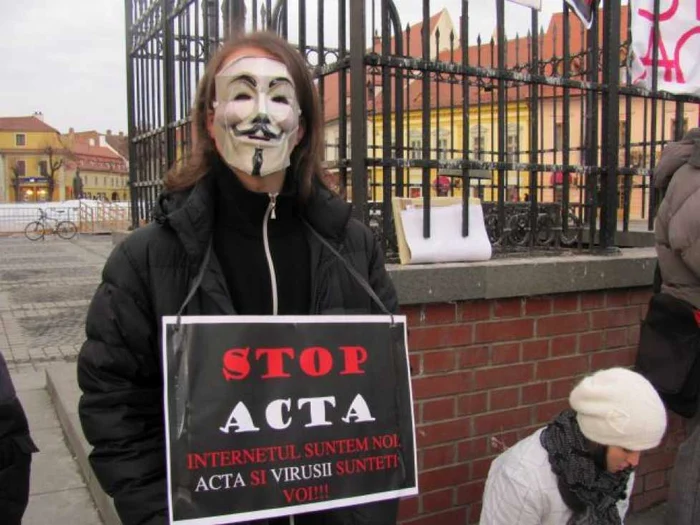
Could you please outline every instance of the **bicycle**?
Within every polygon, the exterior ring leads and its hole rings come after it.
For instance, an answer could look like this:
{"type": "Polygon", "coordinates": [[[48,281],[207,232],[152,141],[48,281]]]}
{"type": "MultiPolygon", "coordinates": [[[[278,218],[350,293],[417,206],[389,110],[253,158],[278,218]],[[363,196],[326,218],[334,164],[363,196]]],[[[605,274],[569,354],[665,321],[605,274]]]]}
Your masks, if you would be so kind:
{"type": "MultiPolygon", "coordinates": [[[[27,238],[32,241],[43,240],[47,234],[56,234],[61,238],[67,240],[72,239],[77,233],[78,228],[75,223],[69,220],[59,220],[48,216],[46,210],[39,209],[39,219],[26,225],[24,233],[27,238]],[[53,225],[48,224],[52,221],[53,225]]],[[[64,210],[57,210],[57,213],[64,213],[64,210]]]]}

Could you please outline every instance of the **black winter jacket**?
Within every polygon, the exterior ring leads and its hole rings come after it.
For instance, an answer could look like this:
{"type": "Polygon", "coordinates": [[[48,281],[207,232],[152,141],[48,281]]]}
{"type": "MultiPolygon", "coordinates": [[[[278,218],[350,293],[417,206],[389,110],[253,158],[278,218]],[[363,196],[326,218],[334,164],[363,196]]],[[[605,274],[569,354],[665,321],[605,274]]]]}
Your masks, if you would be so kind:
{"type": "MultiPolygon", "coordinates": [[[[91,465],[104,490],[113,497],[117,511],[125,525],[165,524],[167,514],[162,371],[161,366],[161,317],[177,314],[199,272],[212,235],[214,213],[213,174],[208,174],[191,191],[161,195],[155,221],[135,231],[114,249],[103,270],[102,281],[89,306],[86,327],[87,339],[80,351],[78,362],[78,381],[83,393],[79,405],[79,415],[86,438],[94,448],[90,456],[91,465]]],[[[307,222],[342,254],[370,285],[389,311],[394,312],[399,308],[395,290],[385,269],[382,251],[368,228],[350,217],[350,206],[323,188],[317,186],[304,211],[307,222]]],[[[332,252],[310,232],[307,236],[310,249],[312,314],[379,313],[380,309],[332,252]]],[[[218,260],[212,252],[200,285],[185,311],[185,315],[228,315],[235,314],[218,260]]],[[[396,523],[397,501],[392,501],[295,517],[298,525],[321,523],[335,525],[396,523]]]]}
{"type": "Polygon", "coordinates": [[[30,483],[31,454],[39,451],[30,436],[28,422],[23,408],[17,395],[4,357],[0,353],[0,516],[3,525],[20,525],[28,503],[30,483]]]}

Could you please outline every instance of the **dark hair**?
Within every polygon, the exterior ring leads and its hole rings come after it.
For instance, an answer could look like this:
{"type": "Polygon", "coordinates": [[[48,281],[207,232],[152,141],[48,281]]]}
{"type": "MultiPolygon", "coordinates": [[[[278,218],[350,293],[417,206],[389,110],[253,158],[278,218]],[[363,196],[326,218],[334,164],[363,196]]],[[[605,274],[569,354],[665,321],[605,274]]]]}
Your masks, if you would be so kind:
{"type": "Polygon", "coordinates": [[[296,179],[300,198],[305,201],[310,193],[315,179],[323,184],[322,156],[323,152],[323,122],[318,93],[308,67],[300,53],[290,44],[272,32],[256,32],[244,34],[240,34],[225,43],[210,60],[199,83],[195,100],[191,125],[193,141],[192,151],[183,164],[173,167],[165,176],[164,185],[167,190],[173,191],[187,189],[193,186],[221,160],[213,139],[210,136],[207,127],[209,112],[213,110],[213,103],[215,99],[215,77],[228,57],[236,50],[248,47],[266,51],[286,65],[294,82],[301,112],[300,126],[304,129],[302,139],[292,152],[289,169],[296,179]]]}

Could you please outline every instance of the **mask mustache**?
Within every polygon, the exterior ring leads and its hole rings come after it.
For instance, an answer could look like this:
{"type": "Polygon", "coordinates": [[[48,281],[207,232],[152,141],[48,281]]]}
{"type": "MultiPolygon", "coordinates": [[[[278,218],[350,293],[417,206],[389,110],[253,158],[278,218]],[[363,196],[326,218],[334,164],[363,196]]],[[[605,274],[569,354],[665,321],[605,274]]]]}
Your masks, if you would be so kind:
{"type": "Polygon", "coordinates": [[[268,128],[269,120],[266,116],[261,117],[256,117],[252,126],[246,129],[233,128],[234,137],[250,137],[256,135],[260,135],[256,138],[262,139],[267,141],[272,140],[279,140],[282,136],[282,132],[278,133],[275,133],[268,128]]]}

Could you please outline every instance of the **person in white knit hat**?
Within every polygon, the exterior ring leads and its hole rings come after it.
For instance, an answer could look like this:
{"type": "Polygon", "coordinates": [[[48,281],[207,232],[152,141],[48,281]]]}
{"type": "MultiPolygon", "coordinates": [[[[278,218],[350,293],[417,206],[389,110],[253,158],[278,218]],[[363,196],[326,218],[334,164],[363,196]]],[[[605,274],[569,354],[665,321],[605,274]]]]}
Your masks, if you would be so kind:
{"type": "Polygon", "coordinates": [[[563,411],[546,426],[513,446],[493,461],[486,481],[480,525],[617,525],[622,523],[628,508],[634,481],[634,468],[638,465],[641,452],[658,446],[666,431],[667,419],[664,405],[652,385],[641,375],[624,368],[612,368],[597,372],[583,379],[572,391],[569,397],[570,408],[563,411]]]}

